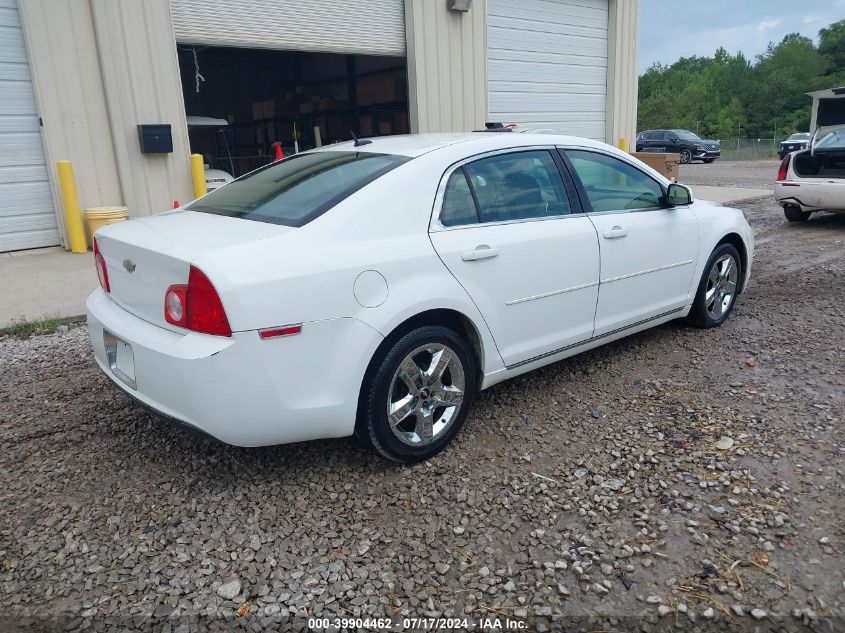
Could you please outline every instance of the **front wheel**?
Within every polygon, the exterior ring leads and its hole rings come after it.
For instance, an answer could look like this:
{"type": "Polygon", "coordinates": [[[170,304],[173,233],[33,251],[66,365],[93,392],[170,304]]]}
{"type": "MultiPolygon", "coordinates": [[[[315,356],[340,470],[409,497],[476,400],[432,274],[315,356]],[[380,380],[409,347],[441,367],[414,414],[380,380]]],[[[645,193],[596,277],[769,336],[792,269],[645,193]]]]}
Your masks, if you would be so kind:
{"type": "Polygon", "coordinates": [[[692,159],[692,151],[688,148],[681,148],[679,152],[680,156],[680,162],[683,164],[687,164],[691,163],[692,159]]]}
{"type": "Polygon", "coordinates": [[[742,277],[741,260],[737,250],[732,244],[722,244],[713,251],[707,263],[690,312],[689,319],[696,327],[707,328],[720,326],[728,317],[734,305],[739,286],[739,281],[742,277]]]}
{"type": "Polygon", "coordinates": [[[402,463],[414,463],[432,457],[448,445],[463,425],[476,391],[477,371],[473,353],[463,338],[451,329],[441,326],[424,326],[405,334],[376,359],[363,385],[357,433],[362,440],[385,458],[402,463]]]}

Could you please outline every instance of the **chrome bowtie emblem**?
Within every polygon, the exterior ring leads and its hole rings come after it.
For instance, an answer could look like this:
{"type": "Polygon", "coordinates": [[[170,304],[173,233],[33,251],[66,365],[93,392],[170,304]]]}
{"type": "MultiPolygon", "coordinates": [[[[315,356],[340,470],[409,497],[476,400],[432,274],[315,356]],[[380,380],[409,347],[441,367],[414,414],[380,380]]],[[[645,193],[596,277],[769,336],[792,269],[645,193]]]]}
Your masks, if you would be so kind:
{"type": "Polygon", "coordinates": [[[129,260],[128,258],[123,260],[122,264],[124,268],[127,272],[132,273],[134,272],[136,268],[136,264],[130,259],[129,260]]]}

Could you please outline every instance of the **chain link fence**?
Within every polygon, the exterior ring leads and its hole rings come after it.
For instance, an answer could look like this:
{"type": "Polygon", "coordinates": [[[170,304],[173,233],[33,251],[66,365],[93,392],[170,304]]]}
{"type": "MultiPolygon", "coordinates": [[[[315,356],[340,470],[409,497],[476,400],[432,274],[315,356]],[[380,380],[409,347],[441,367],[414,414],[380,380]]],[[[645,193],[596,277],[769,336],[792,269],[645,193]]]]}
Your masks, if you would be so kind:
{"type": "Polygon", "coordinates": [[[751,160],[774,159],[778,159],[778,146],[781,140],[769,139],[724,139],[720,141],[721,145],[721,160],[733,161],[742,160],[751,160]]]}

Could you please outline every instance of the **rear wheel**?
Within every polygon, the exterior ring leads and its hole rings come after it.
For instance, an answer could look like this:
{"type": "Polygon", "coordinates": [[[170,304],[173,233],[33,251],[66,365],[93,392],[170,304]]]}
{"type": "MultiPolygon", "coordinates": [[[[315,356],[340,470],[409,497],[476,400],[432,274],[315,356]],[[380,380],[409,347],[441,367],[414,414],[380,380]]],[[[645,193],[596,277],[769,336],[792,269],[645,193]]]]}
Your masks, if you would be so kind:
{"type": "Polygon", "coordinates": [[[739,287],[739,281],[742,277],[741,260],[737,250],[732,244],[721,244],[712,253],[704,270],[690,314],[688,319],[695,325],[702,328],[717,327],[723,323],[728,317],[733,308],[739,287]]]}
{"type": "Polygon", "coordinates": [[[363,386],[360,416],[357,433],[364,442],[385,458],[404,463],[414,463],[431,457],[444,449],[462,427],[475,394],[477,369],[472,351],[462,337],[449,328],[438,326],[424,326],[407,333],[394,343],[371,368],[363,386]]]}
{"type": "Polygon", "coordinates": [[[812,212],[807,211],[803,211],[798,207],[792,206],[788,206],[784,208],[784,214],[786,218],[789,222],[803,222],[808,220],[812,212]]]}
{"type": "Polygon", "coordinates": [[[688,148],[681,148],[679,152],[680,156],[680,160],[682,164],[689,164],[692,160],[692,151],[688,148]]]}

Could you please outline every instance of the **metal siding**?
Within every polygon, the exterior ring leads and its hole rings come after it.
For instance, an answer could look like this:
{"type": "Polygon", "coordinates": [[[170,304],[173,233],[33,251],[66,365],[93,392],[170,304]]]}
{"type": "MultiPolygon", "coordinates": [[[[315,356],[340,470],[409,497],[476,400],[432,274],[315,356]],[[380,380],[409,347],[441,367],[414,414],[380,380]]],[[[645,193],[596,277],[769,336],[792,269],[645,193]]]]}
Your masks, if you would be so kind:
{"type": "Polygon", "coordinates": [[[487,0],[489,120],[513,123],[532,128],[549,128],[561,132],[605,141],[608,51],[608,0],[497,0],[487,0]]]}
{"type": "Polygon", "coordinates": [[[406,29],[408,46],[408,75],[411,129],[415,132],[437,132],[468,131],[482,127],[487,114],[486,61],[486,25],[485,0],[475,0],[467,13],[449,11],[445,1],[421,0],[405,0],[406,29]]]}
{"type": "Polygon", "coordinates": [[[405,27],[403,0],[345,0],[341,6],[333,2],[308,0],[252,0],[248,2],[232,2],[228,0],[171,0],[173,27],[177,42],[208,45],[307,51],[401,56],[405,54],[405,27]]]}
{"type": "Polygon", "coordinates": [[[608,85],[606,125],[606,142],[617,146],[624,137],[631,148],[635,143],[638,93],[637,43],[638,23],[638,0],[609,0],[608,85]]]}
{"type": "Polygon", "coordinates": [[[59,244],[59,237],[38,119],[38,115],[17,6],[12,1],[0,2],[0,252],[59,244]]]}

